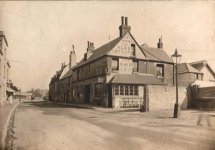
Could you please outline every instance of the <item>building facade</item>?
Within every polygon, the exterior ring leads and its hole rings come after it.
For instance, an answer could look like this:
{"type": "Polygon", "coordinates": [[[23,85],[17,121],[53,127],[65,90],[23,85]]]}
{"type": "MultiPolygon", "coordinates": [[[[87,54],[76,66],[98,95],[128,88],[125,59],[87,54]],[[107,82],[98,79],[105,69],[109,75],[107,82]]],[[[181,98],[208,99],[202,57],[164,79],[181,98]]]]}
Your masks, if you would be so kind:
{"type": "Polygon", "coordinates": [[[7,60],[7,51],[8,43],[5,35],[3,31],[0,31],[0,106],[1,106],[6,103],[7,97],[6,91],[7,89],[7,84],[9,81],[9,73],[10,65],[8,61],[7,60]]]}
{"type": "Polygon", "coordinates": [[[96,49],[95,50],[93,42],[88,42],[88,46],[83,59],[73,67],[72,80],[72,102],[77,103],[86,103],[115,108],[134,107],[139,107],[143,105],[145,110],[149,109],[149,100],[148,85],[167,85],[172,86],[174,79],[174,64],[172,60],[163,49],[162,37],[160,38],[156,48],[148,47],[147,44],[139,45],[131,33],[131,27],[129,26],[127,17],[123,17],[119,29],[119,37],[111,41],[96,49]]]}
{"type": "Polygon", "coordinates": [[[188,86],[190,84],[194,83],[196,81],[204,81],[211,82],[215,84],[215,74],[211,67],[209,65],[207,61],[205,60],[201,61],[200,61],[189,63],[182,63],[178,65],[178,80],[180,85],[188,86]]]}
{"type": "Polygon", "coordinates": [[[69,62],[66,66],[63,62],[60,70],[56,72],[57,73],[53,76],[49,85],[49,100],[57,102],[71,102],[72,100],[72,71],[73,73],[72,69],[76,64],[76,56],[75,52],[74,45],[72,47],[72,51],[70,51],[69,60],[69,62]]]}

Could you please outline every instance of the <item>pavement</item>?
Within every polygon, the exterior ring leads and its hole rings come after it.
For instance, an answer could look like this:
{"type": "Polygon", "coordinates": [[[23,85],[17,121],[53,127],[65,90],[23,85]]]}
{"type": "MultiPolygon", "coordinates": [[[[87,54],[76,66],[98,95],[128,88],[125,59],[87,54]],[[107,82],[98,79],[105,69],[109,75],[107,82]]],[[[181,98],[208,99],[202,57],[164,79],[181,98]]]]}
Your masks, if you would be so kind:
{"type": "Polygon", "coordinates": [[[18,104],[19,103],[15,101],[15,102],[12,103],[14,104],[6,104],[0,107],[0,150],[3,149],[4,149],[6,136],[7,132],[7,127],[9,123],[10,118],[13,111],[18,104]]]}
{"type": "Polygon", "coordinates": [[[172,118],[173,112],[172,110],[161,110],[150,112],[142,112],[131,110],[120,110],[97,107],[93,107],[82,105],[75,106],[71,105],[57,104],[41,102],[26,102],[19,105],[15,111],[14,126],[15,126],[14,133],[15,138],[12,145],[14,150],[56,150],[60,149],[69,150],[141,150],[206,150],[215,150],[215,111],[195,110],[186,110],[181,112],[181,115],[179,119],[172,118]]]}

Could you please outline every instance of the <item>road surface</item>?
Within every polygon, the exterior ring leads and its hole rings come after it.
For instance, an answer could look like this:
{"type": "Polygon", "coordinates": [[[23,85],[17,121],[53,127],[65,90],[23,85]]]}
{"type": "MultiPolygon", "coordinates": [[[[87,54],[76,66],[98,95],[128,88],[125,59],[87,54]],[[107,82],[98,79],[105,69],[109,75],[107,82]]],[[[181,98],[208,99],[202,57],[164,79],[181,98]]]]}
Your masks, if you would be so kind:
{"type": "Polygon", "coordinates": [[[118,111],[113,109],[101,108],[78,108],[70,106],[60,105],[42,102],[31,102],[27,103],[21,103],[15,111],[14,122],[14,138],[12,143],[13,149],[18,150],[159,150],[211,150],[215,149],[215,112],[203,112],[191,110],[187,111],[183,111],[180,119],[171,118],[173,112],[169,111],[146,112],[142,113],[137,111],[118,111]]]}

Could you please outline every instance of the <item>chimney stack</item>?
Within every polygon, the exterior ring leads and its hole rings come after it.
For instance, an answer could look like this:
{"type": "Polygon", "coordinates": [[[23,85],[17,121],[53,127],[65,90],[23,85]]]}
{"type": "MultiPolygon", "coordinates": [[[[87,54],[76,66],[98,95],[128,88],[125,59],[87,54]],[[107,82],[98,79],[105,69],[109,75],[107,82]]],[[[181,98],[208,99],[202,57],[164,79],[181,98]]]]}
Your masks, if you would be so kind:
{"type": "Polygon", "coordinates": [[[119,28],[120,32],[120,37],[123,37],[128,31],[129,33],[131,28],[132,27],[128,26],[128,17],[121,16],[123,17],[121,17],[122,23],[119,28]],[[124,25],[124,23],[125,23],[125,24],[124,25]]]}
{"type": "Polygon", "coordinates": [[[72,45],[72,51],[70,51],[69,62],[69,69],[70,69],[74,66],[76,65],[76,56],[75,52],[74,45],[72,45]]]}
{"type": "Polygon", "coordinates": [[[93,51],[94,49],[94,43],[89,41],[88,42],[87,53],[89,51],[93,51]]]}
{"type": "Polygon", "coordinates": [[[157,48],[163,48],[162,37],[162,35],[160,39],[159,37],[159,42],[157,44],[157,48]]]}

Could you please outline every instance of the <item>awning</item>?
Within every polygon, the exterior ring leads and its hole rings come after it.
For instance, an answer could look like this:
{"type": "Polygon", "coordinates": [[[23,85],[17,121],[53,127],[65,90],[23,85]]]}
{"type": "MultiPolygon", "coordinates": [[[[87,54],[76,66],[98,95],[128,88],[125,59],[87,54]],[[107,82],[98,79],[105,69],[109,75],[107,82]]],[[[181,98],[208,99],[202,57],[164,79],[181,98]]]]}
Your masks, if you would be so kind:
{"type": "Polygon", "coordinates": [[[138,84],[140,85],[149,84],[156,85],[154,84],[160,85],[164,85],[164,82],[161,81],[161,79],[159,79],[152,75],[147,75],[131,74],[118,74],[113,77],[113,78],[109,83],[119,84],[123,83],[121,84],[138,84]]]}
{"type": "Polygon", "coordinates": [[[12,93],[16,92],[14,91],[16,90],[14,90],[9,87],[7,87],[6,91],[12,93]]]}

